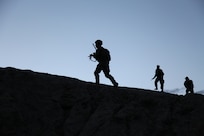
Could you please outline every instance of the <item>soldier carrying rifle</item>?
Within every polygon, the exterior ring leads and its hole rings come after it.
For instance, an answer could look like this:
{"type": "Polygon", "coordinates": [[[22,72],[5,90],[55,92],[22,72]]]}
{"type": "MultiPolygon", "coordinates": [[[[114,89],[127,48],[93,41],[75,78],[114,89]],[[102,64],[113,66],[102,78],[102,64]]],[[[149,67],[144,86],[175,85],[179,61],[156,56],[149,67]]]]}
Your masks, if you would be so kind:
{"type": "Polygon", "coordinates": [[[96,84],[99,84],[99,74],[102,70],[104,72],[105,76],[105,77],[109,78],[112,83],[115,87],[118,87],[118,83],[117,83],[112,75],[110,75],[110,72],[109,63],[111,59],[110,52],[106,49],[102,47],[103,42],[100,40],[96,40],[95,42],[95,46],[94,46],[96,50],[96,52],[92,54],[89,55],[90,59],[93,57],[99,62],[96,68],[94,73],[96,81],[96,84]]]}
{"type": "Polygon", "coordinates": [[[152,78],[152,80],[155,79],[155,82],[154,83],[155,83],[155,86],[156,87],[155,90],[157,90],[158,88],[157,83],[160,82],[160,85],[161,85],[161,90],[163,92],[163,89],[164,89],[164,78],[163,77],[164,77],[164,73],[163,73],[162,69],[160,69],[160,66],[158,64],[156,70],[155,70],[155,74],[154,77],[152,78]],[[155,79],[156,78],[156,79],[155,79]]]}

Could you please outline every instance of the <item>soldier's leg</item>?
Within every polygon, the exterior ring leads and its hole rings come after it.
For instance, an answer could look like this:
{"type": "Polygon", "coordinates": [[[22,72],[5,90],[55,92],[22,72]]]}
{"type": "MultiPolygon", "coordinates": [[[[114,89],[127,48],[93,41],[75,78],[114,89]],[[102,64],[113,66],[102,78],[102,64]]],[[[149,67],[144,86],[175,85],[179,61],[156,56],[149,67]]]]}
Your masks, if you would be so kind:
{"type": "Polygon", "coordinates": [[[115,80],[113,76],[109,74],[105,74],[106,77],[109,78],[113,85],[116,87],[118,86],[118,84],[115,80]]]}
{"type": "Polygon", "coordinates": [[[100,80],[99,82],[99,74],[101,71],[101,66],[98,64],[94,73],[95,77],[96,84],[99,84],[100,80]]]}
{"type": "Polygon", "coordinates": [[[189,92],[188,88],[187,90],[186,88],[186,94],[190,93],[189,92]]]}
{"type": "Polygon", "coordinates": [[[159,89],[158,88],[157,84],[159,80],[157,79],[159,78],[156,78],[154,83],[155,85],[155,90],[159,89]]]}
{"type": "Polygon", "coordinates": [[[112,75],[110,75],[110,72],[109,65],[106,65],[106,67],[104,67],[103,71],[105,75],[109,80],[110,78],[110,80],[115,87],[119,86],[118,85],[118,83],[117,83],[112,75]]]}
{"type": "Polygon", "coordinates": [[[192,95],[194,93],[194,89],[192,89],[191,91],[192,95]]]}
{"type": "Polygon", "coordinates": [[[160,80],[161,88],[162,93],[163,92],[164,86],[164,80],[162,80],[164,79],[160,80]]]}

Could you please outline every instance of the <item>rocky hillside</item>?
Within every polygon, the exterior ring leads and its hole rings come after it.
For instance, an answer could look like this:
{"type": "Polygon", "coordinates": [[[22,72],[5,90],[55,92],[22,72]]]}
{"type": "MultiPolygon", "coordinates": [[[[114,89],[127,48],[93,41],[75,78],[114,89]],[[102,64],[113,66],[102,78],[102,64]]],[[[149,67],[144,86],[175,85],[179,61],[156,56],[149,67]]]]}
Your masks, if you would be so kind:
{"type": "Polygon", "coordinates": [[[116,88],[104,85],[97,86],[92,83],[86,82],[71,78],[60,76],[34,72],[29,70],[22,70],[11,68],[0,68],[0,136],[204,136],[204,96],[198,94],[182,96],[134,88],[128,88],[122,87],[116,88]]]}

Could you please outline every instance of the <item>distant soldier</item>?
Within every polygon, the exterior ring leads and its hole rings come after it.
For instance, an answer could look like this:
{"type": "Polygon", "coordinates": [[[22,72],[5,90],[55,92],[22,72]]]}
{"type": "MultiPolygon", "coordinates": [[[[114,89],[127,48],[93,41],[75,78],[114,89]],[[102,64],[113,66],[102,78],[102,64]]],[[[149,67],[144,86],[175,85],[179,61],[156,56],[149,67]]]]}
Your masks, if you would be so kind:
{"type": "Polygon", "coordinates": [[[161,86],[161,90],[163,93],[164,83],[164,79],[163,78],[164,74],[162,70],[162,68],[161,70],[159,65],[157,65],[157,67],[155,71],[155,76],[151,79],[153,80],[154,78],[155,80],[154,84],[155,82],[155,90],[159,89],[158,88],[157,84],[159,81],[161,86]],[[157,79],[155,79],[155,78],[156,78],[157,79]]]}
{"type": "Polygon", "coordinates": [[[96,52],[92,54],[90,54],[90,58],[93,57],[99,62],[94,73],[96,81],[96,84],[99,84],[99,74],[102,70],[103,71],[106,77],[109,78],[113,85],[116,87],[118,86],[118,84],[110,73],[109,63],[111,59],[111,58],[110,54],[108,50],[102,47],[103,42],[100,40],[96,40],[95,43],[96,52]]]}
{"type": "Polygon", "coordinates": [[[189,92],[193,94],[194,92],[194,86],[193,81],[188,78],[190,77],[185,77],[185,80],[184,85],[186,88],[186,94],[190,93],[189,92]]]}

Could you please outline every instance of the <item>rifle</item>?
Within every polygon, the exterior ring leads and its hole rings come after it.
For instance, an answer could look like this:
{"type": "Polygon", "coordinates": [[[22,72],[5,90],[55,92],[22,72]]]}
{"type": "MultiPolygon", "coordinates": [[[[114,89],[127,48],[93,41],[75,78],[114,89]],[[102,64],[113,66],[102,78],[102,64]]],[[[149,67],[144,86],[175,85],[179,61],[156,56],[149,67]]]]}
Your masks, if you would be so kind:
{"type": "Polygon", "coordinates": [[[96,50],[97,50],[96,45],[94,43],[92,44],[95,49],[96,50]]]}
{"type": "MultiPolygon", "coordinates": [[[[92,60],[92,57],[96,54],[94,53],[93,53],[88,56],[91,61],[96,62],[96,60],[92,60]]],[[[94,43],[92,44],[95,50],[97,50],[97,49],[94,43]]]]}

